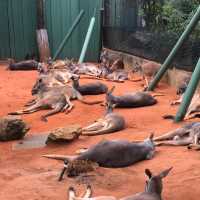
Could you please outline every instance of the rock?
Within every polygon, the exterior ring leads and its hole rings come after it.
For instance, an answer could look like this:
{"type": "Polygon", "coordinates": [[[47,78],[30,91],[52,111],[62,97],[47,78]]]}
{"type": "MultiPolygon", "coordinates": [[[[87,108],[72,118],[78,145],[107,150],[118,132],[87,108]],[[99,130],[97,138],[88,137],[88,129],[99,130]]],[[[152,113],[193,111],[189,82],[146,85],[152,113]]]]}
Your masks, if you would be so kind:
{"type": "Polygon", "coordinates": [[[20,117],[12,116],[5,116],[7,117],[0,118],[0,141],[6,141],[17,140],[22,139],[29,130],[30,128],[20,117]]]}
{"type": "Polygon", "coordinates": [[[46,143],[48,144],[50,142],[68,142],[72,141],[76,139],[80,136],[82,130],[80,126],[78,125],[72,125],[70,126],[56,129],[52,131],[51,131],[49,135],[48,136],[46,143]]]}

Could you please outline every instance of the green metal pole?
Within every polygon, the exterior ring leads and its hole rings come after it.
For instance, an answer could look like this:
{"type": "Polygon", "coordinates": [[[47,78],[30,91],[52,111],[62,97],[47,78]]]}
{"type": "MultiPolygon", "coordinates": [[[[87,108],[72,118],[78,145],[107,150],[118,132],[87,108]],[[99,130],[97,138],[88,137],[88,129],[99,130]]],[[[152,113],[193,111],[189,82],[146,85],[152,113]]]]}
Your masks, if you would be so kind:
{"type": "Polygon", "coordinates": [[[193,30],[198,22],[200,18],[200,6],[199,6],[195,14],[188,25],[183,33],[176,44],[173,49],[170,53],[161,67],[161,68],[157,74],[156,75],[154,79],[150,84],[147,90],[150,91],[154,89],[169,67],[171,64],[173,60],[176,55],[176,54],[193,30]]]}
{"type": "Polygon", "coordinates": [[[197,64],[193,73],[190,81],[187,88],[185,93],[184,94],[183,100],[180,106],[179,110],[176,115],[175,120],[175,122],[178,122],[184,119],[185,115],[190,104],[194,94],[199,82],[200,78],[200,59],[199,59],[197,64]]]}
{"type": "Polygon", "coordinates": [[[95,19],[94,15],[91,19],[87,34],[86,35],[85,41],[83,46],[79,60],[79,63],[82,63],[84,61],[87,49],[91,38],[95,23],[95,19]]]}
{"type": "Polygon", "coordinates": [[[84,10],[81,10],[79,14],[75,20],[72,26],[71,27],[63,40],[60,45],[53,58],[53,62],[55,60],[63,49],[65,45],[70,38],[70,37],[77,26],[82,18],[82,17],[84,14],[84,10]]]}

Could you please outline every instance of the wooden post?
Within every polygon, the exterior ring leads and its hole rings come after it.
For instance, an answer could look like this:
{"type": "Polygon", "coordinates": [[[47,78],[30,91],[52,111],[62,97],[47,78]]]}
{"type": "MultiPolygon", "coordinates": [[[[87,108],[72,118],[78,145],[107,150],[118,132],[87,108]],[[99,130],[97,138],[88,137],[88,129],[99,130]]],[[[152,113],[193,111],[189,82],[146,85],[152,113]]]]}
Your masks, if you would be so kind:
{"type": "Polygon", "coordinates": [[[40,59],[41,62],[45,62],[49,59],[50,55],[50,51],[48,38],[48,34],[46,29],[45,28],[44,11],[44,0],[37,0],[37,29],[36,33],[37,37],[37,41],[39,53],[40,59]]]}

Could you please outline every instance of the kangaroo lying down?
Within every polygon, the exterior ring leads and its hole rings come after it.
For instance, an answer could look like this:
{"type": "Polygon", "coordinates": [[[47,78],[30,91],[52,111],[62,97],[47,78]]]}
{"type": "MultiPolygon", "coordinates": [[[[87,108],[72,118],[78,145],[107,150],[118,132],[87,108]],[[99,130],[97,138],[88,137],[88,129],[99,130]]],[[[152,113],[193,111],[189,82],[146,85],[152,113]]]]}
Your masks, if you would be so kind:
{"type": "MultiPolygon", "coordinates": [[[[199,93],[195,93],[190,104],[190,105],[184,118],[185,120],[192,119],[198,117],[200,117],[200,95],[199,93]]],[[[171,115],[167,115],[169,114],[163,116],[164,119],[170,119],[174,120],[175,118],[175,116],[171,115]]],[[[175,104],[174,102],[173,105],[175,104]]],[[[182,102],[182,99],[181,100],[182,102]]]]}
{"type": "Polygon", "coordinates": [[[33,60],[24,60],[26,61],[21,61],[17,63],[11,63],[8,68],[8,69],[13,70],[37,70],[39,65],[39,63],[37,61],[33,60]]]}
{"type": "Polygon", "coordinates": [[[153,96],[146,92],[139,92],[131,93],[120,96],[115,96],[112,94],[115,88],[116,87],[112,87],[111,90],[106,93],[106,102],[111,102],[112,104],[116,104],[116,107],[125,108],[134,108],[138,107],[149,106],[153,105],[157,103],[157,101],[153,96]]]}
{"type": "Polygon", "coordinates": [[[155,148],[153,140],[153,134],[151,134],[149,138],[148,138],[142,142],[137,143],[124,140],[104,140],[91,147],[90,148],[79,155],[70,156],[56,155],[44,155],[43,157],[54,159],[61,160],[68,162],[70,162],[76,160],[86,160],[94,162],[98,164],[102,167],[115,168],[126,167],[143,160],[150,159],[154,156],[155,150],[155,148]]]}
{"type": "Polygon", "coordinates": [[[160,141],[162,142],[157,142],[156,145],[162,145],[179,146],[183,146],[188,145],[188,148],[200,148],[199,139],[200,141],[200,122],[194,122],[183,126],[183,127],[176,129],[158,137],[154,138],[154,141],[160,141]]]}
{"type": "Polygon", "coordinates": [[[97,120],[97,121],[90,125],[86,127],[82,128],[82,135],[92,136],[102,134],[106,134],[116,132],[124,129],[125,127],[125,119],[120,115],[116,113],[113,113],[113,109],[115,105],[111,104],[113,103],[108,103],[106,106],[106,113],[104,117],[97,120]]]}
{"type": "Polygon", "coordinates": [[[82,95],[76,90],[71,86],[67,85],[66,86],[48,87],[41,80],[37,87],[36,86],[32,92],[33,95],[38,94],[36,99],[33,100],[27,104],[26,103],[27,108],[19,111],[9,113],[9,114],[16,115],[27,114],[35,112],[40,110],[47,109],[54,109],[41,117],[42,121],[47,121],[47,117],[48,117],[59,112],[64,111],[70,112],[73,108],[75,104],[72,104],[70,100],[77,99],[81,102],[85,104],[91,105],[100,103],[103,101],[97,101],[91,102],[85,101],[82,95]]]}
{"type": "MultiPolygon", "coordinates": [[[[145,191],[140,193],[136,193],[136,194],[121,198],[120,200],[161,200],[162,198],[162,190],[163,188],[162,179],[166,177],[172,169],[172,167],[163,171],[157,175],[153,175],[151,171],[149,169],[145,169],[145,173],[148,178],[150,178],[146,181],[145,190],[145,191]]],[[[68,199],[71,200],[117,200],[116,197],[112,196],[103,196],[91,197],[92,193],[92,189],[91,186],[87,186],[86,193],[81,197],[77,197],[75,193],[75,189],[72,187],[71,186],[68,190],[68,199]]]]}
{"type": "Polygon", "coordinates": [[[103,94],[107,92],[108,88],[106,85],[98,81],[99,82],[95,82],[81,85],[79,83],[79,78],[81,77],[78,77],[72,76],[71,79],[73,83],[72,86],[77,90],[83,95],[94,95],[103,94]]]}

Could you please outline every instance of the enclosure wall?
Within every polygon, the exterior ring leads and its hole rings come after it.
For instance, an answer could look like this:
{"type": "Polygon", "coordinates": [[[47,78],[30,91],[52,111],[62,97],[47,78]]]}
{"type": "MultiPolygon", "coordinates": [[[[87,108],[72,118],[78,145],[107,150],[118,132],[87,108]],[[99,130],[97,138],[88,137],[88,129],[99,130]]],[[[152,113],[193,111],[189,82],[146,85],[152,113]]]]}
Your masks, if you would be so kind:
{"type": "MultiPolygon", "coordinates": [[[[38,54],[36,39],[36,29],[37,25],[36,23],[37,19],[36,0],[0,0],[0,7],[0,58],[12,57],[18,60],[24,59],[27,54],[38,54]]],[[[79,13],[81,9],[84,9],[85,14],[78,28],[75,30],[73,35],[61,53],[59,58],[65,58],[65,57],[78,59],[89,24],[90,18],[93,16],[95,7],[101,8],[102,0],[45,0],[45,17],[46,27],[48,31],[49,40],[52,56],[54,54],[73,22],[79,13]]],[[[99,58],[100,38],[100,12],[97,8],[96,18],[97,16],[95,27],[85,60],[95,61],[99,58]]]]}

